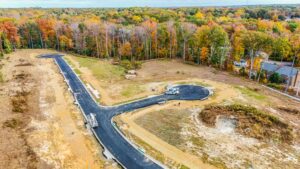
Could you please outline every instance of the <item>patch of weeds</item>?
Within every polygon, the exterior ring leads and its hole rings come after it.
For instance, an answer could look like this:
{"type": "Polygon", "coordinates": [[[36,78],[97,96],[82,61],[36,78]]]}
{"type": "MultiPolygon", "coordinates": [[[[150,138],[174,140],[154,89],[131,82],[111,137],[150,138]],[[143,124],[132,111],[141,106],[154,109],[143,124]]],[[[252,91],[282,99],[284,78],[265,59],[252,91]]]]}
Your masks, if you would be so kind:
{"type": "Polygon", "coordinates": [[[190,139],[190,140],[193,144],[194,146],[199,147],[203,147],[205,143],[205,141],[201,138],[192,136],[190,139]]]}
{"type": "Polygon", "coordinates": [[[219,169],[227,169],[227,167],[225,163],[219,158],[212,158],[209,160],[209,164],[210,164],[218,168],[219,169]]]}
{"type": "Polygon", "coordinates": [[[243,94],[249,97],[251,97],[257,100],[260,100],[261,101],[266,99],[266,96],[262,94],[259,93],[259,89],[255,88],[254,89],[246,87],[237,86],[236,88],[243,94]]]}
{"type": "Polygon", "coordinates": [[[76,68],[75,67],[74,72],[79,75],[82,74],[80,70],[76,68]]]}
{"type": "Polygon", "coordinates": [[[152,133],[168,143],[174,146],[179,146],[185,143],[184,139],[181,135],[181,131],[184,123],[188,123],[190,112],[187,110],[167,109],[165,110],[161,110],[152,112],[145,115],[136,119],[135,121],[136,123],[152,133]]]}
{"type": "Polygon", "coordinates": [[[190,168],[182,164],[179,169],[188,169],[190,168]]]}
{"type": "Polygon", "coordinates": [[[122,90],[121,95],[126,97],[130,97],[140,93],[144,92],[144,89],[140,86],[142,85],[135,84],[131,84],[127,86],[122,90]]]}
{"type": "Polygon", "coordinates": [[[216,118],[219,116],[224,116],[229,118],[233,117],[237,119],[237,123],[236,130],[243,135],[253,137],[260,140],[269,140],[281,143],[291,143],[293,140],[293,136],[291,127],[286,123],[280,120],[276,117],[270,114],[260,111],[254,107],[235,104],[231,105],[224,106],[214,105],[206,106],[203,110],[199,115],[199,118],[207,125],[211,127],[215,127],[216,118]]]}
{"type": "Polygon", "coordinates": [[[211,164],[212,165],[220,169],[227,169],[227,168],[224,162],[219,158],[210,158],[208,154],[204,153],[203,153],[201,157],[202,161],[205,163],[211,164]]]}
{"type": "Polygon", "coordinates": [[[11,118],[13,119],[6,120],[3,124],[3,128],[9,128],[14,129],[21,128],[19,127],[23,124],[22,121],[18,120],[19,119],[11,118]]]}

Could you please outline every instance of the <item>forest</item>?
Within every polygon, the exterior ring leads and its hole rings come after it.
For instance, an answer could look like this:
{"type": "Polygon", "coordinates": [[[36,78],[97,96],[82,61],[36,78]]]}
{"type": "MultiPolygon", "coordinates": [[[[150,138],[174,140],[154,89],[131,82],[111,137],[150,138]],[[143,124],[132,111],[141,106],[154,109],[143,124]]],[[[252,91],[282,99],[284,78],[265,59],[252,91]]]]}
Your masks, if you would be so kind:
{"type": "Polygon", "coordinates": [[[251,66],[255,63],[255,59],[261,52],[266,53],[269,59],[280,61],[290,61],[295,60],[296,65],[300,66],[300,6],[275,6],[254,7],[192,8],[132,8],[108,9],[0,9],[0,55],[11,52],[16,49],[35,48],[49,48],[99,58],[109,58],[119,61],[125,61],[132,63],[137,61],[161,58],[179,58],[186,62],[205,65],[209,65],[223,69],[232,69],[233,62],[243,59],[251,60],[251,66]]]}

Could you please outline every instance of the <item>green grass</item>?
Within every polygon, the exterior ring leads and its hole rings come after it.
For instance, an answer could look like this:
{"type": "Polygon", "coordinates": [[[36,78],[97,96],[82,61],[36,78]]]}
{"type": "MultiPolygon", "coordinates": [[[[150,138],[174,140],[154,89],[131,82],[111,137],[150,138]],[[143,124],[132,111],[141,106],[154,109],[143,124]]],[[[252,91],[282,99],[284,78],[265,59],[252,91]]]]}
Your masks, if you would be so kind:
{"type": "Polygon", "coordinates": [[[259,91],[256,91],[247,87],[236,86],[235,88],[237,88],[242,94],[255,99],[261,101],[265,100],[267,97],[264,95],[259,93],[259,91]]]}
{"type": "Polygon", "coordinates": [[[189,81],[185,82],[179,82],[175,84],[178,84],[183,85],[188,84],[197,85],[205,87],[210,87],[212,86],[204,82],[200,82],[196,81],[198,82],[192,82],[194,81],[188,82],[189,81]]]}
{"type": "Polygon", "coordinates": [[[75,67],[74,63],[68,58],[66,57],[64,57],[64,59],[67,63],[73,67],[75,67]]]}
{"type": "Polygon", "coordinates": [[[223,169],[227,169],[227,168],[224,162],[219,158],[213,158],[209,157],[209,155],[205,153],[203,153],[203,155],[201,157],[202,161],[205,163],[211,164],[212,165],[216,167],[216,168],[223,169]]]}
{"type": "Polygon", "coordinates": [[[74,70],[76,74],[80,75],[81,74],[82,74],[80,70],[76,68],[74,70]]]}
{"type": "Polygon", "coordinates": [[[203,147],[205,143],[205,141],[201,138],[196,137],[192,136],[190,139],[190,140],[193,144],[194,146],[199,147],[203,147]]]}
{"type": "Polygon", "coordinates": [[[128,85],[122,90],[121,95],[125,97],[129,97],[134,96],[140,93],[145,91],[145,90],[141,85],[137,84],[130,84],[128,85]]]}
{"type": "Polygon", "coordinates": [[[125,73],[125,69],[119,66],[113,65],[104,61],[100,61],[100,60],[95,58],[79,57],[74,57],[75,60],[78,61],[78,62],[81,67],[85,67],[89,69],[98,80],[118,80],[122,79],[125,73]]]}

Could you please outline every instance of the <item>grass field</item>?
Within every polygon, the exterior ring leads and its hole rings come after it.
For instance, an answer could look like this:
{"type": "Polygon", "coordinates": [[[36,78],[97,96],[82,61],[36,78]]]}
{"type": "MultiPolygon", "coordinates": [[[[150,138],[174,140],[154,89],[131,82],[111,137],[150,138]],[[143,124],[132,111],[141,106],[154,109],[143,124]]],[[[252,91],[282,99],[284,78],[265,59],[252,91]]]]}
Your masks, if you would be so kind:
{"type": "Polygon", "coordinates": [[[138,118],[135,122],[141,126],[165,141],[175,146],[179,146],[184,143],[184,141],[180,133],[182,129],[182,127],[181,123],[186,123],[191,112],[183,110],[179,111],[172,109],[166,109],[164,110],[156,111],[145,115],[145,116],[138,118]]]}
{"type": "Polygon", "coordinates": [[[255,99],[261,101],[265,100],[267,97],[265,95],[261,94],[257,91],[254,90],[256,89],[247,88],[249,87],[244,87],[236,86],[237,89],[243,94],[247,96],[255,99]]]}
{"type": "Polygon", "coordinates": [[[93,58],[78,57],[74,57],[74,59],[78,62],[80,66],[90,69],[94,76],[99,80],[119,80],[123,78],[125,71],[125,69],[119,66],[117,66],[105,63],[106,62],[99,61],[99,59],[93,58]]]}

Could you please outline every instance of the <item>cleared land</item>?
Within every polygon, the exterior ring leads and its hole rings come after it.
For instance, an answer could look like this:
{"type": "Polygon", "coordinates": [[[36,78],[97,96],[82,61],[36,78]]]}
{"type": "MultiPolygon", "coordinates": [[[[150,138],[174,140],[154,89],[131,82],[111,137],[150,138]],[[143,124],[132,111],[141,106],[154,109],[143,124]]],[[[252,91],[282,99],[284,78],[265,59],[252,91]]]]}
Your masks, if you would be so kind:
{"type": "Polygon", "coordinates": [[[115,119],[122,130],[130,139],[152,156],[166,164],[178,168],[215,168],[242,168],[251,166],[261,168],[281,168],[285,166],[289,168],[299,168],[299,162],[300,158],[299,151],[299,140],[300,118],[298,113],[299,109],[299,103],[270,91],[259,85],[247,79],[243,79],[234,75],[216,70],[212,68],[182,64],[180,61],[172,60],[163,60],[149,61],[144,63],[141,69],[137,71],[138,76],[135,79],[129,80],[124,79],[125,70],[121,67],[112,65],[109,61],[78,57],[68,55],[67,58],[83,79],[87,83],[91,84],[94,88],[100,91],[101,97],[100,101],[106,105],[116,104],[160,93],[169,84],[176,84],[192,83],[207,86],[214,89],[215,95],[206,101],[199,101],[183,102],[173,101],[161,106],[157,105],[146,109],[121,115],[115,119]],[[235,130],[235,126],[225,119],[216,120],[214,125],[209,126],[199,119],[199,114],[205,106],[213,104],[220,106],[232,105],[237,103],[244,105],[249,105],[253,106],[257,109],[273,116],[289,126],[293,137],[292,142],[282,143],[256,138],[254,136],[242,134],[235,130]]]}
{"type": "Polygon", "coordinates": [[[80,113],[73,103],[73,98],[67,89],[68,89],[53,60],[36,58],[39,54],[53,53],[53,51],[43,50],[21,50],[5,56],[1,62],[2,66],[3,81],[0,85],[0,141],[0,168],[65,168],[71,169],[86,168],[111,168],[113,165],[109,162],[105,162],[103,157],[101,157],[101,148],[92,135],[84,128],[83,119],[80,113]]]}
{"type": "MultiPolygon", "coordinates": [[[[141,69],[137,71],[138,76],[131,80],[124,79],[125,69],[119,66],[112,65],[110,61],[66,55],[67,60],[84,81],[99,91],[101,95],[100,101],[107,105],[117,104],[161,93],[168,84],[182,84],[189,83],[211,87],[215,93],[212,97],[204,101],[174,101],[122,115],[114,119],[118,125],[127,136],[149,154],[169,166],[175,168],[243,168],[247,167],[268,168],[299,168],[300,154],[300,128],[299,103],[270,91],[251,81],[230,74],[206,67],[187,65],[175,60],[160,60],[145,62],[141,69]],[[237,103],[243,105],[250,105],[287,125],[293,137],[287,141],[266,140],[243,132],[236,129],[236,117],[234,111],[215,111],[211,109],[212,114],[207,122],[199,116],[208,105],[226,107],[237,103]]],[[[83,121],[80,113],[73,104],[73,99],[67,90],[67,87],[52,60],[36,59],[37,54],[52,53],[54,51],[40,50],[22,50],[6,56],[1,61],[0,103],[1,125],[0,136],[3,141],[0,145],[0,168],[117,168],[114,164],[101,158],[99,145],[83,126],[83,121]]],[[[257,134],[267,133],[274,130],[271,128],[265,128],[269,130],[262,130],[257,134]]],[[[268,120],[263,122],[259,127],[263,127],[270,124],[268,120]]]]}

